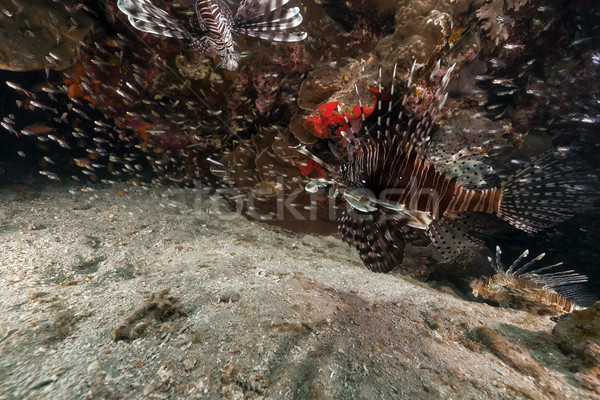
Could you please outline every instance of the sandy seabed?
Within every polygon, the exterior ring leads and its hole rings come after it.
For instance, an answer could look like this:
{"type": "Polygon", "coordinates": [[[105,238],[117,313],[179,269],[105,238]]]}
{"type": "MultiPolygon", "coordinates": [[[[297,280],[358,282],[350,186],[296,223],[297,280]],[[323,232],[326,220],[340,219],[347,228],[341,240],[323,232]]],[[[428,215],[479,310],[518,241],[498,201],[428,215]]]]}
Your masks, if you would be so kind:
{"type": "Polygon", "coordinates": [[[51,185],[38,188],[3,188],[0,195],[0,399],[264,398],[269,399],[569,399],[598,398],[580,387],[567,367],[568,361],[551,339],[552,321],[520,311],[502,309],[467,301],[444,284],[434,288],[397,274],[374,274],[364,268],[356,252],[338,239],[285,233],[240,218],[226,219],[210,209],[198,208],[183,216],[164,189],[85,188],[81,186],[51,185]]]}

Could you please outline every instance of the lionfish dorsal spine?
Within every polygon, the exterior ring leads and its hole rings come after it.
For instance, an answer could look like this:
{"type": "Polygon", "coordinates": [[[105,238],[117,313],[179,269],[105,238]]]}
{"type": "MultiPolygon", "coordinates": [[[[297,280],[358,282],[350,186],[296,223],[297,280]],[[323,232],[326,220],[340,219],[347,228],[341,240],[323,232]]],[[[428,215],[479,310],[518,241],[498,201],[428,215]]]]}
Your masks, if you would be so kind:
{"type": "Polygon", "coordinates": [[[518,258],[513,261],[513,262],[506,271],[507,276],[508,275],[519,275],[520,271],[524,270],[521,267],[519,270],[515,271],[515,270],[522,260],[529,255],[529,250],[527,249],[520,254],[518,258]]]}
{"type": "Polygon", "coordinates": [[[363,109],[363,104],[361,99],[360,98],[358,86],[357,84],[354,84],[354,89],[359,107],[361,115],[361,120],[363,123],[366,122],[366,116],[363,109]]]}
{"type": "Polygon", "coordinates": [[[497,273],[502,273],[504,272],[504,268],[502,263],[501,260],[501,256],[502,252],[500,246],[496,246],[496,258],[495,269],[497,273]]]}
{"type": "Polygon", "coordinates": [[[542,267],[533,271],[531,271],[528,273],[534,274],[538,274],[541,272],[546,271],[559,266],[563,264],[563,262],[558,262],[560,263],[553,264],[548,266],[542,267]]]}
{"type": "Polygon", "coordinates": [[[355,132],[353,127],[350,121],[347,116],[343,111],[341,108],[340,104],[338,103],[336,108],[337,108],[338,113],[340,113],[344,119],[345,123],[348,128],[349,129],[340,131],[340,134],[350,143],[355,143],[360,141],[360,137],[358,136],[357,132],[355,132]],[[348,131],[350,132],[351,136],[348,136],[348,131]]]}
{"type": "MultiPolygon", "coordinates": [[[[525,271],[532,265],[538,261],[540,261],[544,256],[545,258],[545,253],[542,253],[536,257],[519,268],[515,271],[514,270],[513,275],[519,275],[523,273],[525,271]]],[[[527,254],[523,253],[522,256],[527,256],[529,252],[527,250],[527,254]]],[[[520,260],[523,257],[519,257],[520,260]]]]}

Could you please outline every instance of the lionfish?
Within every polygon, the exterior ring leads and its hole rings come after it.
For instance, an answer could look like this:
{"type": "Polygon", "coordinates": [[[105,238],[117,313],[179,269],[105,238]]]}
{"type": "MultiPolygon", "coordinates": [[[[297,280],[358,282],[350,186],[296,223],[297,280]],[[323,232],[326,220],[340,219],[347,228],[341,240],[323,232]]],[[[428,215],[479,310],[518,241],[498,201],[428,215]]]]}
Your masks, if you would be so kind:
{"type": "Polygon", "coordinates": [[[526,250],[505,270],[500,259],[501,249],[497,245],[495,262],[491,257],[487,257],[495,272],[495,275],[470,282],[470,286],[475,297],[480,296],[501,306],[527,310],[532,313],[540,315],[558,315],[571,312],[585,308],[578,305],[572,301],[581,299],[581,293],[578,284],[588,281],[587,276],[577,273],[572,270],[541,274],[540,273],[562,265],[562,262],[527,272],[529,267],[544,257],[544,252],[522,266],[517,266],[530,253],[526,250]]]}
{"type": "MultiPolygon", "coordinates": [[[[324,186],[332,197],[341,195],[348,207],[338,219],[338,229],[344,241],[357,249],[365,267],[376,272],[387,272],[402,264],[406,245],[426,246],[431,242],[447,260],[456,260],[468,253],[472,244],[482,244],[477,234],[487,233],[483,226],[489,223],[488,215],[495,215],[525,232],[534,233],[567,219],[575,213],[591,206],[596,197],[597,178],[588,172],[585,165],[567,156],[568,149],[546,153],[527,163],[497,186],[488,188],[483,177],[492,169],[483,162],[484,155],[481,149],[460,147],[459,141],[432,139],[437,118],[447,99],[447,87],[454,65],[450,66],[439,82],[433,96],[426,95],[427,89],[415,101],[410,96],[416,63],[413,63],[408,79],[408,89],[403,97],[396,94],[393,84],[390,91],[376,90],[376,108],[367,116],[361,111],[360,127],[356,130],[346,117],[346,131],[341,131],[348,148],[348,159],[338,168],[329,165],[300,146],[296,149],[327,169],[331,177],[315,179],[306,185],[306,191],[315,192],[324,186]]],[[[433,81],[440,71],[439,60],[428,80],[433,81]]],[[[397,74],[394,67],[392,83],[397,74]]]]}
{"type": "Polygon", "coordinates": [[[222,0],[195,0],[195,7],[200,29],[196,29],[181,22],[147,0],[118,0],[117,4],[120,10],[127,15],[131,25],[141,31],[168,37],[178,38],[186,41],[191,48],[206,52],[212,49],[221,57],[224,68],[228,70],[236,70],[240,56],[234,48],[236,37],[242,34],[267,40],[282,42],[295,42],[303,40],[308,36],[305,32],[283,32],[287,29],[297,27],[302,21],[302,16],[298,7],[282,8],[290,0],[242,0],[234,16],[226,3],[222,0]]]}

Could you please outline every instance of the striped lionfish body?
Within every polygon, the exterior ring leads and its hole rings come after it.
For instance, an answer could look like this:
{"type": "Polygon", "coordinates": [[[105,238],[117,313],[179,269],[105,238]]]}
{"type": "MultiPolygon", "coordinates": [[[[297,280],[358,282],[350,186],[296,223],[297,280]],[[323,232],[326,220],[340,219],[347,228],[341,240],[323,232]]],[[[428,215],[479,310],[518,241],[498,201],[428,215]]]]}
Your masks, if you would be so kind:
{"type": "Polygon", "coordinates": [[[500,261],[501,249],[497,246],[495,263],[492,257],[488,258],[495,271],[495,275],[477,280],[469,283],[475,297],[480,296],[501,306],[527,310],[532,313],[540,315],[558,315],[575,311],[584,308],[577,305],[572,301],[579,297],[578,284],[588,281],[587,276],[571,271],[564,271],[539,274],[563,264],[560,263],[537,269],[533,271],[526,272],[530,266],[544,257],[544,252],[519,268],[518,264],[529,254],[527,250],[518,257],[506,271],[500,261]]]}
{"type": "Polygon", "coordinates": [[[200,29],[195,29],[181,22],[147,0],[118,0],[117,4],[120,10],[126,14],[132,26],[141,31],[184,40],[193,48],[205,52],[213,49],[222,58],[224,67],[229,70],[233,70],[237,68],[240,55],[235,50],[235,39],[242,34],[267,40],[282,42],[294,42],[303,40],[307,36],[305,32],[286,32],[287,29],[297,27],[302,21],[302,16],[298,7],[283,8],[290,0],[242,0],[234,16],[227,4],[222,0],[196,0],[195,7],[200,29]]]}
{"type": "MultiPolygon", "coordinates": [[[[375,110],[367,117],[363,113],[361,127],[356,132],[347,120],[348,130],[342,134],[349,144],[348,161],[337,170],[300,147],[299,150],[328,169],[333,178],[313,180],[305,189],[313,192],[324,186],[330,188],[330,193],[341,194],[349,206],[338,219],[338,227],[344,241],[357,248],[364,264],[371,270],[377,272],[388,272],[402,263],[406,244],[422,246],[432,243],[446,259],[456,259],[474,243],[481,243],[475,235],[482,232],[481,225],[486,219],[486,214],[498,216],[514,226],[527,232],[535,232],[555,224],[590,206],[596,197],[597,179],[588,173],[585,166],[561,154],[549,153],[539,157],[508,178],[499,187],[485,187],[484,175],[492,169],[484,163],[482,152],[462,147],[459,143],[437,142],[434,131],[436,118],[444,106],[447,96],[446,88],[454,66],[450,67],[440,81],[432,97],[421,95],[416,104],[409,110],[411,84],[415,66],[414,64],[408,79],[408,92],[402,97],[395,95],[393,84],[389,93],[383,93],[380,86],[375,110]]],[[[439,61],[430,79],[434,78],[440,69],[439,61]]]]}

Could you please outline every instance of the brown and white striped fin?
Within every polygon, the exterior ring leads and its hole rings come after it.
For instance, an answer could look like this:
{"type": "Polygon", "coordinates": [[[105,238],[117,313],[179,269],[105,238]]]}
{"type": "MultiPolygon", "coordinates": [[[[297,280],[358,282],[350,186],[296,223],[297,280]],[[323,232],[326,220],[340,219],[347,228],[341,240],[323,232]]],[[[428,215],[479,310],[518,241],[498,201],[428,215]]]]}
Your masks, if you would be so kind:
{"type": "Polygon", "coordinates": [[[360,257],[366,267],[373,272],[388,272],[402,264],[405,247],[407,243],[417,246],[425,246],[430,242],[422,230],[412,228],[393,216],[379,213],[363,213],[355,211],[345,211],[338,220],[338,229],[342,236],[342,240],[357,249],[360,257]]]}
{"type": "Polygon", "coordinates": [[[157,7],[147,0],[118,0],[117,5],[120,10],[127,15],[129,21],[132,26],[141,31],[167,37],[171,37],[186,40],[196,40],[198,35],[194,35],[192,30],[163,10],[157,7]]]}
{"type": "Polygon", "coordinates": [[[533,160],[529,164],[506,179],[502,184],[502,196],[499,206],[499,216],[514,226],[529,233],[533,233],[554,225],[567,219],[576,214],[589,208],[599,196],[599,185],[597,177],[590,173],[589,167],[567,154],[568,148],[561,153],[550,151],[533,160]]]}
{"type": "Polygon", "coordinates": [[[533,281],[544,286],[547,289],[552,289],[561,286],[570,285],[587,282],[588,278],[587,276],[576,272],[573,270],[554,272],[552,273],[540,274],[541,271],[557,267],[563,263],[559,263],[550,266],[526,273],[524,276],[526,276],[533,281]]]}
{"type": "MultiPolygon", "coordinates": [[[[395,81],[397,66],[394,67],[391,87],[388,93],[384,93],[381,82],[382,73],[380,69],[377,86],[378,90],[375,110],[369,118],[373,123],[368,125],[364,123],[366,118],[360,106],[364,127],[358,136],[360,141],[377,141],[383,138],[397,138],[396,146],[402,148],[406,154],[414,153],[418,160],[428,160],[434,152],[432,145],[431,136],[438,115],[444,106],[448,95],[447,86],[455,65],[448,67],[445,73],[438,80],[438,86],[431,98],[423,96],[419,97],[417,103],[410,113],[413,117],[409,116],[405,111],[409,95],[414,89],[413,85],[414,75],[417,69],[416,59],[409,73],[405,94],[400,100],[395,94],[395,81]],[[418,119],[413,115],[419,115],[418,119]]],[[[427,84],[433,83],[440,69],[439,61],[427,84]]],[[[434,89],[425,88],[423,94],[434,89]]]]}
{"type": "Polygon", "coordinates": [[[507,304],[503,306],[523,310],[542,316],[554,316],[575,311],[581,308],[565,297],[555,292],[539,288],[517,288],[513,289],[506,289],[505,292],[508,298],[507,304]]]}
{"type": "Polygon", "coordinates": [[[243,21],[250,21],[261,16],[269,14],[281,8],[291,0],[242,0],[236,13],[236,20],[243,21]]]}
{"type": "Polygon", "coordinates": [[[290,0],[245,0],[239,7],[237,12],[233,20],[233,28],[237,33],[272,41],[287,42],[295,42],[303,40],[308,36],[305,32],[287,32],[288,29],[294,28],[300,25],[303,19],[299,7],[283,8],[290,0]]]}

